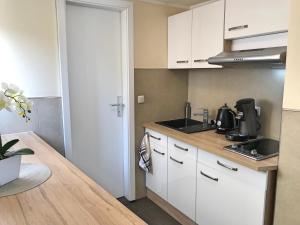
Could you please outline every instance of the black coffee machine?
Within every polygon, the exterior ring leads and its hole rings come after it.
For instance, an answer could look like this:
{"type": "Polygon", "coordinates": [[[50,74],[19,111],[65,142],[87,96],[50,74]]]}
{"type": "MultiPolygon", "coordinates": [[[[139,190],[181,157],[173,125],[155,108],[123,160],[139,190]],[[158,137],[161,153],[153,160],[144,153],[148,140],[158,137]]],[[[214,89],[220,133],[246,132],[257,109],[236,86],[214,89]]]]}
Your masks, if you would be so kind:
{"type": "Polygon", "coordinates": [[[228,140],[235,141],[244,141],[257,138],[259,130],[260,130],[261,126],[258,120],[257,112],[255,108],[255,100],[250,98],[245,98],[247,99],[242,99],[236,102],[237,116],[236,115],[237,122],[237,126],[234,131],[230,131],[226,133],[226,137],[228,140]]]}

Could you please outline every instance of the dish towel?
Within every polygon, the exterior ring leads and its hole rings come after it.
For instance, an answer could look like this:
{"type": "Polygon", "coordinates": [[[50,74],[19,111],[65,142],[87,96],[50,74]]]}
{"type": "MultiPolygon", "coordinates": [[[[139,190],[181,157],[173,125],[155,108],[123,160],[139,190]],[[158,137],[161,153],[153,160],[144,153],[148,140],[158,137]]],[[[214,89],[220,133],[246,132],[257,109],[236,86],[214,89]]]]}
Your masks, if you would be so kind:
{"type": "Polygon", "coordinates": [[[145,172],[150,173],[152,172],[151,152],[149,137],[149,134],[147,133],[146,132],[144,136],[142,139],[139,150],[140,158],[139,165],[145,172]]]}

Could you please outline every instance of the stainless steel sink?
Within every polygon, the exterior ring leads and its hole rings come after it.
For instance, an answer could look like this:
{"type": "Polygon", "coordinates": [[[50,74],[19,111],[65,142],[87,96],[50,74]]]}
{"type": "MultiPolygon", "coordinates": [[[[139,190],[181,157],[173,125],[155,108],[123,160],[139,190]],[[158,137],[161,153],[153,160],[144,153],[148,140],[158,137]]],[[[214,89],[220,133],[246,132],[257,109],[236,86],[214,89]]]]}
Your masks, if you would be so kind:
{"type": "Polygon", "coordinates": [[[174,120],[164,121],[156,122],[156,123],[163,126],[177,130],[188,134],[191,133],[201,132],[204,131],[216,129],[216,126],[211,124],[206,124],[200,121],[189,119],[178,119],[174,120]]]}

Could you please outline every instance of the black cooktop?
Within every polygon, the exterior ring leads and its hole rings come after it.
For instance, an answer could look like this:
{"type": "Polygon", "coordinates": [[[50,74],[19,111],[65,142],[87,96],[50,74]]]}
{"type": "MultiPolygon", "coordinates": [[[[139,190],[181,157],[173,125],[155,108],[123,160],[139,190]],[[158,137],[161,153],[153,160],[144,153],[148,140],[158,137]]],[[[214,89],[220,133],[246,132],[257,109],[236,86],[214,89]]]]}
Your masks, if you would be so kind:
{"type": "Polygon", "coordinates": [[[261,160],[272,157],[277,156],[279,153],[279,141],[273,140],[274,139],[260,138],[262,139],[257,139],[237,144],[226,146],[223,148],[230,151],[247,157],[258,161],[261,160]]]}

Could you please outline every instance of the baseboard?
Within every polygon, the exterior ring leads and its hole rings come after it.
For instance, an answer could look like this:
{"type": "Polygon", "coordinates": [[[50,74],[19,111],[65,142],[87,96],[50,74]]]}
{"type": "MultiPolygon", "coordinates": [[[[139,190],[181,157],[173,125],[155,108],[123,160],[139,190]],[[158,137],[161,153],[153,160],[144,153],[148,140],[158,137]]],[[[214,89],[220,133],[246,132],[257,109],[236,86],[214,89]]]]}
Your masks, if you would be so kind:
{"type": "Polygon", "coordinates": [[[196,223],[192,220],[186,216],[177,209],[170,204],[166,201],[153,192],[151,190],[147,189],[147,197],[151,200],[176,220],[183,225],[196,225],[196,223]]]}

